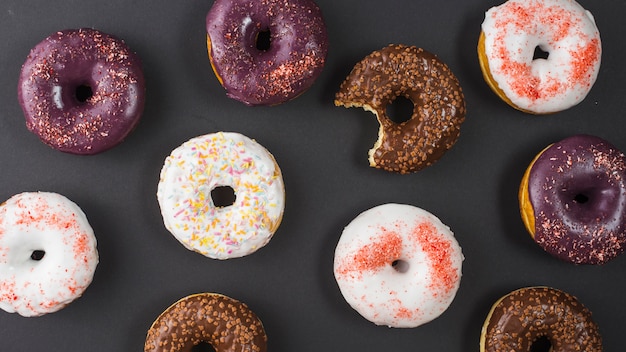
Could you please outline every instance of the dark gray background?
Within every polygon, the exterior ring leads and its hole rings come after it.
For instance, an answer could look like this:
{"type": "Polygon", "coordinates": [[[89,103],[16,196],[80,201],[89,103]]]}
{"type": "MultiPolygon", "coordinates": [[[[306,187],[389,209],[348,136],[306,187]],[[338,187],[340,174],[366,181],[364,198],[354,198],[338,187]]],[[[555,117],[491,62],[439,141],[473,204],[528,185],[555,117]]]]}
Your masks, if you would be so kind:
{"type": "Polygon", "coordinates": [[[166,307],[183,296],[202,291],[219,292],[246,302],[262,319],[269,336],[269,349],[274,352],[313,351],[477,351],[481,326],[493,302],[510,291],[526,285],[549,285],[575,294],[594,314],[608,351],[622,350],[626,306],[623,299],[626,255],[603,266],[577,266],[553,259],[532,242],[521,223],[517,203],[518,184],[526,167],[535,154],[550,143],[576,133],[596,134],[626,151],[624,108],[626,48],[623,44],[626,1],[580,1],[595,15],[603,41],[603,64],[596,84],[581,105],[551,116],[530,116],[514,110],[499,100],[482,80],[475,49],[484,12],[501,1],[318,0],[328,26],[330,48],[326,68],[312,88],[298,99],[279,106],[250,108],[227,98],[211,70],[206,53],[204,18],[213,1],[118,0],[90,1],[3,0],[0,9],[0,199],[6,199],[19,192],[41,190],[59,192],[81,205],[96,233],[101,260],[92,284],[81,298],[57,313],[30,319],[0,311],[0,351],[142,351],[147,328],[166,307]],[[256,139],[274,154],[283,171],[288,196],[284,220],[272,241],[257,253],[239,260],[215,261],[186,250],[164,229],[155,195],[161,163],[171,150],[193,136],[218,131],[236,131],[256,139]],[[31,47],[56,30],[91,26],[124,39],[141,56],[147,81],[147,104],[141,123],[125,142],[110,151],[94,156],[75,156],[52,150],[27,131],[15,93],[20,68],[31,47]],[[460,289],[450,308],[437,320],[416,329],[388,329],[364,320],[344,302],[332,274],[334,248],[344,226],[363,210],[388,202],[411,203],[435,214],[454,231],[466,255],[460,289]],[[468,115],[457,144],[436,165],[412,175],[396,175],[367,167],[367,151],[376,139],[378,125],[372,113],[333,106],[333,95],[356,61],[391,42],[421,46],[446,61],[461,81],[467,101],[468,115]]]}

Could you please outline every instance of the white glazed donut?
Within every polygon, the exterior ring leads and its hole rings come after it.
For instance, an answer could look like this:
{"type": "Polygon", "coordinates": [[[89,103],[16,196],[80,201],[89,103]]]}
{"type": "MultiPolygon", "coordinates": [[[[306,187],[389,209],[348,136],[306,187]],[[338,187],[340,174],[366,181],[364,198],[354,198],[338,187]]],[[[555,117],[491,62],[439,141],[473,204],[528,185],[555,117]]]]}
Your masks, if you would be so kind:
{"type": "Polygon", "coordinates": [[[37,316],[58,311],[82,295],[91,282],[99,260],[94,233],[85,215],[77,205],[62,195],[46,192],[28,192],[15,195],[0,206],[0,308],[11,313],[16,312],[23,316],[37,316]]]}
{"type": "Polygon", "coordinates": [[[344,230],[336,248],[334,262],[334,274],[342,294],[348,303],[366,319],[378,325],[401,328],[412,328],[427,323],[441,315],[449,306],[453,300],[460,284],[463,257],[461,249],[449,228],[431,213],[411,205],[393,204],[384,204],[361,213],[344,230]]]}
{"type": "Polygon", "coordinates": [[[214,259],[225,259],[245,256],[254,252],[268,243],[281,222],[284,209],[284,187],[281,172],[273,156],[262,146],[252,139],[237,133],[218,132],[193,138],[174,150],[166,159],[161,172],[157,192],[157,196],[165,226],[185,247],[214,259]],[[231,205],[216,206],[211,193],[218,187],[230,187],[234,192],[235,200],[231,205]]]}
{"type": "Polygon", "coordinates": [[[479,56],[484,77],[495,92],[510,104],[520,110],[538,114],[543,114],[561,111],[578,104],[586,97],[597,77],[601,59],[601,42],[599,32],[591,13],[573,0],[510,0],[503,4],[489,9],[486,13],[479,42],[479,56]],[[537,47],[548,54],[547,58],[533,58],[537,47]]]}

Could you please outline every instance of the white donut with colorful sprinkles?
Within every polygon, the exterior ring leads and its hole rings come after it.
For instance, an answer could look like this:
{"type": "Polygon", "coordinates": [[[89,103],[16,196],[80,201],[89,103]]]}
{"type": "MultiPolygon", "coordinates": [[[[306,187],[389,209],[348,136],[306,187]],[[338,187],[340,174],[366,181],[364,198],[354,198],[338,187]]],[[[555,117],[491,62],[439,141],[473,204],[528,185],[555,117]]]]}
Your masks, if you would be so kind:
{"type": "Polygon", "coordinates": [[[219,132],[192,138],[174,150],[165,160],[160,176],[157,192],[157,196],[165,226],[185,247],[214,259],[226,259],[240,257],[253,253],[268,243],[281,223],[285,202],[284,185],[281,172],[272,154],[257,142],[239,133],[219,132]],[[214,191],[230,187],[234,201],[222,205],[214,191]]]}

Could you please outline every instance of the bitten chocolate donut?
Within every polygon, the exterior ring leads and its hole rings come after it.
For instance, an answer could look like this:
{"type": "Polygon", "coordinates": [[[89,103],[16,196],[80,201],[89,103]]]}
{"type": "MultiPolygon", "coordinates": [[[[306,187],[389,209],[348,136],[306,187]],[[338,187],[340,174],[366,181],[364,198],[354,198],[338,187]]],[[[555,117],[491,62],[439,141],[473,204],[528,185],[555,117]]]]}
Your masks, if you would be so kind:
{"type": "Polygon", "coordinates": [[[206,16],[207,44],[210,61],[215,74],[229,97],[250,105],[276,105],[297,97],[309,88],[321,73],[325,63],[328,49],[328,37],[320,9],[313,0],[269,0],[259,1],[237,0],[216,0],[206,16]]]}
{"type": "Polygon", "coordinates": [[[466,111],[464,97],[459,82],[447,65],[434,55],[420,48],[398,45],[389,45],[388,47],[370,54],[356,65],[341,86],[335,98],[335,106],[360,107],[375,114],[380,125],[377,142],[369,152],[369,160],[370,166],[393,172],[404,173],[416,172],[433,163],[455,144],[459,136],[461,124],[464,120],[466,111]],[[387,117],[386,106],[402,95],[411,100],[414,105],[412,116],[408,121],[396,123],[387,117]]]}
{"type": "Polygon", "coordinates": [[[623,153],[610,143],[598,137],[586,135],[576,135],[553,144],[544,149],[530,164],[520,184],[519,199],[522,218],[527,229],[536,242],[547,252],[560,259],[578,264],[604,264],[624,251],[626,244],[626,159],[623,153]]]}
{"type": "Polygon", "coordinates": [[[48,145],[60,151],[76,154],[96,154],[111,148],[121,142],[136,126],[143,112],[145,97],[145,86],[143,74],[138,56],[122,41],[108,34],[93,29],[83,28],[75,30],[65,30],[54,33],[35,46],[31,51],[22,67],[18,87],[18,98],[25,116],[27,128],[48,145]]]}
{"type": "Polygon", "coordinates": [[[579,103],[586,97],[596,80],[600,67],[602,47],[599,32],[592,15],[574,0],[510,0],[501,5],[493,7],[486,12],[478,44],[478,55],[481,69],[486,82],[499,97],[516,109],[533,114],[546,114],[565,110],[579,103]]]}
{"type": "Polygon", "coordinates": [[[480,352],[495,352],[532,351],[531,347],[539,339],[546,338],[550,344],[552,352],[568,352],[572,351],[601,352],[602,348],[601,336],[597,325],[592,319],[590,311],[572,295],[556,289],[547,287],[527,287],[512,292],[499,299],[492,307],[483,326],[480,339],[480,352]]]}
{"type": "Polygon", "coordinates": [[[209,344],[218,352],[267,352],[267,336],[261,321],[257,316],[246,304],[226,296],[214,293],[202,293],[188,296],[178,301],[165,310],[154,322],[148,331],[144,348],[144,352],[187,352],[192,351],[194,347],[204,342],[209,344]]]}

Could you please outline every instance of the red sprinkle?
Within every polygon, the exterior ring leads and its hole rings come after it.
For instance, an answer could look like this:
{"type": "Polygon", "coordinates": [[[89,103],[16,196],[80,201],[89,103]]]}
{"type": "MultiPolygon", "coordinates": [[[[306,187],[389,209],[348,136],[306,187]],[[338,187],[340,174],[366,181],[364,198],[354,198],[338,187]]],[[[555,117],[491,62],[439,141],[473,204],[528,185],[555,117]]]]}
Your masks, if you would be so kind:
{"type": "Polygon", "coordinates": [[[590,72],[598,58],[600,49],[600,44],[598,40],[594,38],[583,48],[579,48],[570,52],[573,59],[573,68],[571,76],[571,81],[583,81],[587,82],[586,85],[590,85],[590,81],[591,77],[590,72]]]}
{"type": "Polygon", "coordinates": [[[383,228],[380,237],[371,243],[359,249],[350,262],[343,264],[337,272],[343,275],[355,271],[359,272],[370,271],[376,271],[386,266],[390,266],[392,262],[400,257],[402,245],[402,237],[396,232],[388,230],[383,228]]]}
{"type": "Polygon", "coordinates": [[[434,293],[433,294],[435,297],[440,292],[447,295],[454,287],[459,278],[457,272],[453,266],[451,258],[452,249],[449,241],[443,237],[431,223],[427,222],[422,222],[415,225],[413,232],[413,238],[418,242],[422,249],[426,254],[431,263],[432,281],[430,286],[434,293]]]}

